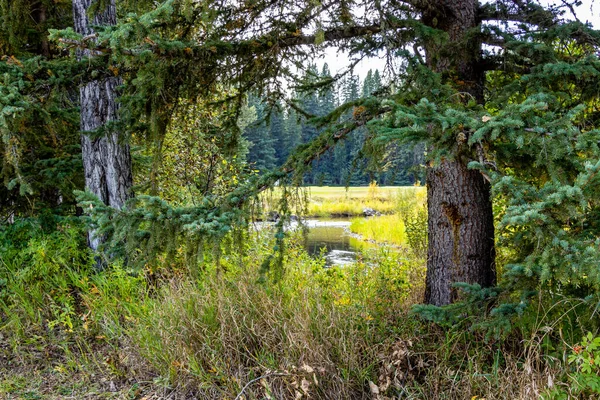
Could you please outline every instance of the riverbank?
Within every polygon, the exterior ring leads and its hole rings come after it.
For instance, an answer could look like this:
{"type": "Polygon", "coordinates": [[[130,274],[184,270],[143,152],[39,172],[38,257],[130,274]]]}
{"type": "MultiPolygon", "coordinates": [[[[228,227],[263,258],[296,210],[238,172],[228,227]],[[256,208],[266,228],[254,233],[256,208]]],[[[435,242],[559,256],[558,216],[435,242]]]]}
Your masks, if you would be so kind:
{"type": "Polygon", "coordinates": [[[411,190],[403,189],[397,191],[394,197],[394,211],[390,214],[365,218],[352,218],[349,230],[360,238],[369,242],[398,246],[408,247],[420,253],[425,251],[427,244],[427,224],[426,191],[418,187],[411,190]]]}
{"type": "MultiPolygon", "coordinates": [[[[396,213],[403,198],[422,197],[426,191],[424,187],[414,186],[391,186],[381,187],[372,185],[363,187],[307,187],[299,188],[297,196],[294,196],[290,209],[295,213],[302,214],[308,218],[334,218],[363,216],[364,209],[371,209],[378,213],[386,215],[396,213]]],[[[262,197],[265,213],[277,209],[277,205],[280,198],[280,189],[276,189],[262,197]]]]}
{"type": "Polygon", "coordinates": [[[309,202],[307,209],[307,215],[311,217],[345,217],[362,216],[365,209],[371,209],[382,214],[389,214],[394,212],[395,206],[395,199],[400,191],[414,190],[410,187],[380,187],[373,185],[368,187],[353,187],[349,188],[341,187],[309,187],[306,189],[309,202]]]}

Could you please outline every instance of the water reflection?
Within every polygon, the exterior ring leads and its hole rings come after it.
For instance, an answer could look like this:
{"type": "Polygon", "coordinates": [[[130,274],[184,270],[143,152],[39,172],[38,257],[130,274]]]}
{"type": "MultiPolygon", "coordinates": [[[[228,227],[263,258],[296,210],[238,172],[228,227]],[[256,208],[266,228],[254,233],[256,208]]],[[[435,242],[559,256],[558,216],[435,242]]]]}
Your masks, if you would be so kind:
{"type": "MultiPolygon", "coordinates": [[[[344,265],[352,263],[356,260],[358,251],[363,249],[375,246],[353,237],[349,229],[351,223],[349,219],[339,219],[316,219],[304,220],[303,225],[309,230],[305,239],[305,250],[312,256],[317,257],[323,255],[327,266],[344,265]]],[[[267,226],[273,226],[274,224],[270,222],[255,222],[253,225],[255,229],[260,230],[267,226]]],[[[295,230],[299,228],[298,222],[292,222],[285,228],[291,230],[295,230]]]]}
{"type": "Polygon", "coordinates": [[[315,256],[324,255],[326,262],[329,266],[350,264],[355,261],[358,248],[358,241],[350,235],[348,229],[351,221],[347,220],[335,219],[337,220],[306,220],[305,225],[309,228],[305,243],[306,250],[309,254],[315,256]]]}

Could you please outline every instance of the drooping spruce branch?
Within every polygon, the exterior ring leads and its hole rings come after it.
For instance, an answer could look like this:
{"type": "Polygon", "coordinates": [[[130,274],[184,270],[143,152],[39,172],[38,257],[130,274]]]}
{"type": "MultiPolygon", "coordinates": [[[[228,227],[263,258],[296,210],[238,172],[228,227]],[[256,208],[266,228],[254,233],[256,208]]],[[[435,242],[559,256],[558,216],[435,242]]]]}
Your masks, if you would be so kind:
{"type": "MultiPolygon", "coordinates": [[[[174,206],[159,197],[141,195],[129,201],[125,208],[118,210],[106,206],[90,193],[79,192],[78,198],[81,205],[90,218],[89,223],[107,240],[101,249],[113,257],[124,257],[133,265],[141,265],[155,259],[159,254],[173,253],[181,246],[191,243],[189,262],[195,263],[204,244],[217,243],[233,230],[247,225],[251,216],[248,208],[251,202],[263,192],[276,184],[300,174],[316,159],[338,142],[345,139],[349,133],[387,112],[389,108],[379,107],[373,99],[370,103],[357,103],[351,120],[331,126],[308,144],[300,147],[290,159],[279,169],[260,177],[250,177],[244,182],[219,195],[207,194],[192,206],[174,206]]],[[[327,118],[333,118],[350,106],[344,106],[319,122],[324,125],[327,118]]]]}

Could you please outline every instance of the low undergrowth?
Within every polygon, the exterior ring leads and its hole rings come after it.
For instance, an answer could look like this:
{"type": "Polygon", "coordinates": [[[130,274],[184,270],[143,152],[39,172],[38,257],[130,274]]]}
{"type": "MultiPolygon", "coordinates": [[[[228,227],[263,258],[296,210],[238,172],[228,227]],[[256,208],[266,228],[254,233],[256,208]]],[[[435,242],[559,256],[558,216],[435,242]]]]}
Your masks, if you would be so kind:
{"type": "MultiPolygon", "coordinates": [[[[173,262],[149,270],[131,270],[118,261],[101,272],[94,272],[90,256],[80,247],[84,239],[80,226],[60,223],[61,229],[47,234],[34,226],[28,228],[27,246],[3,250],[0,261],[0,398],[13,399],[111,398],[128,399],[155,398],[248,399],[353,398],[362,399],[421,398],[425,399],[504,398],[568,398],[582,392],[593,397],[594,389],[587,386],[577,392],[571,389],[573,374],[586,374],[582,361],[594,356],[593,338],[575,348],[577,332],[567,335],[552,313],[538,311],[523,315],[511,334],[501,339],[486,338],[484,334],[462,325],[458,329],[444,328],[421,320],[411,313],[411,306],[423,298],[424,259],[411,249],[395,251],[380,250],[365,254],[356,264],[342,268],[324,268],[324,261],[310,258],[300,244],[300,238],[289,238],[283,263],[284,277],[276,282],[260,267],[274,245],[268,237],[251,237],[233,254],[222,256],[219,265],[207,261],[197,280],[189,277],[188,268],[173,262]],[[578,348],[581,358],[567,358],[578,348]]],[[[553,299],[540,300],[540,310],[553,299]]]]}

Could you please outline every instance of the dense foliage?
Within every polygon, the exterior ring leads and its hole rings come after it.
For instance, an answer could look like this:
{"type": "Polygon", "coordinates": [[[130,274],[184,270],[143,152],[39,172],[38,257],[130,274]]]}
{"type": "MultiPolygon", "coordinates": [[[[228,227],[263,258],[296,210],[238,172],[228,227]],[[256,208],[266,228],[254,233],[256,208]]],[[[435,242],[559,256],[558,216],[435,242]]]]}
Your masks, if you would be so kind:
{"type": "MultiPolygon", "coordinates": [[[[592,362],[597,353],[598,309],[600,302],[600,177],[600,31],[572,17],[577,1],[547,7],[534,1],[500,0],[492,2],[434,0],[370,1],[116,1],[86,2],[86,14],[95,32],[88,36],[74,30],[71,2],[38,0],[0,1],[0,153],[2,160],[0,196],[0,344],[34,355],[26,346],[58,345],[64,361],[77,346],[82,354],[106,338],[106,347],[128,348],[169,384],[199,384],[198,395],[232,397],[262,374],[282,374],[253,391],[254,395],[380,397],[439,390],[462,396],[495,395],[524,364],[523,386],[507,388],[508,398],[545,394],[556,398],[599,395],[592,362]],[[411,168],[425,164],[429,214],[412,204],[395,208],[398,215],[353,224],[363,230],[403,225],[404,234],[372,236],[403,245],[401,252],[372,254],[346,270],[328,269],[302,252],[298,238],[284,231],[291,214],[308,209],[293,185],[407,184],[423,180],[423,171],[411,168]],[[134,162],[115,174],[135,177],[126,206],[113,207],[87,191],[81,143],[83,108],[79,88],[111,81],[117,82],[114,118],[84,134],[93,144],[114,136],[134,162]],[[326,64],[319,72],[314,61],[330,45],[349,53],[351,66],[333,76],[326,64]],[[351,67],[364,57],[386,56],[386,70],[370,72],[361,83],[351,67]],[[266,210],[282,214],[271,236],[249,230],[251,220],[263,218],[266,210]],[[117,21],[111,26],[96,23],[115,3],[117,21]],[[86,230],[102,245],[94,255],[85,245],[86,230]],[[408,324],[409,308],[424,298],[432,304],[411,308],[422,319],[408,324]],[[411,351],[413,336],[420,339],[419,351],[411,351]],[[275,352],[278,341],[287,344],[284,352],[275,352]]],[[[136,364],[110,354],[106,363],[111,374],[143,376],[136,364]]],[[[112,156],[97,150],[98,160],[112,156]]],[[[19,365],[19,357],[1,356],[19,365]]]]}

